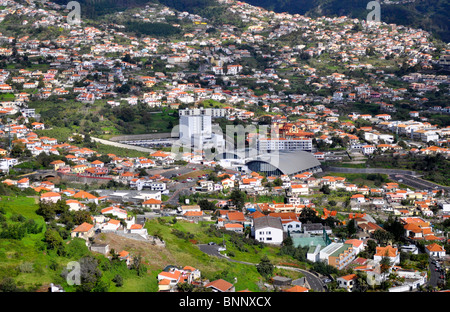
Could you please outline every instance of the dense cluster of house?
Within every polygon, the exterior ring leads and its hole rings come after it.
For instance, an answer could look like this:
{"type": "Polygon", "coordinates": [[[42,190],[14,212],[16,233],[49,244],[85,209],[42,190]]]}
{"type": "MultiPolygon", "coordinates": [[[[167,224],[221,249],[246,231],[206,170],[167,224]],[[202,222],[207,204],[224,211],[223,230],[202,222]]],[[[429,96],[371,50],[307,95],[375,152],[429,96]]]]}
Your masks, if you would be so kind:
{"type": "MultiPolygon", "coordinates": [[[[151,106],[171,106],[176,107],[180,104],[192,104],[208,98],[232,104],[242,103],[252,106],[262,101],[264,109],[273,113],[284,109],[276,104],[284,103],[305,104],[313,101],[325,104],[335,101],[347,101],[364,100],[378,101],[382,107],[388,101],[404,99],[407,89],[386,87],[383,80],[392,76],[380,69],[373,75],[381,81],[376,89],[367,83],[348,78],[344,74],[334,73],[328,76],[317,77],[317,69],[299,64],[298,59],[302,53],[315,57],[327,52],[349,69],[372,68],[370,64],[362,63],[362,58],[368,54],[366,47],[369,43],[381,58],[396,57],[406,54],[408,66],[419,64],[424,68],[430,67],[435,48],[427,32],[394,25],[364,25],[369,31],[351,31],[360,21],[344,17],[333,18],[323,17],[315,19],[307,17],[269,11],[237,1],[221,1],[230,13],[239,16],[248,26],[246,31],[240,31],[226,24],[222,25],[218,35],[204,33],[209,26],[207,19],[185,12],[177,14],[167,7],[150,5],[134,14],[132,18],[145,21],[175,16],[180,20],[190,20],[195,26],[193,31],[184,34],[184,41],[166,42],[155,38],[145,37],[141,39],[128,35],[113,27],[106,31],[90,26],[68,24],[63,7],[52,3],[41,4],[39,9],[32,0],[26,6],[10,0],[3,0],[6,4],[0,13],[1,18],[11,14],[26,18],[34,28],[57,24],[69,33],[54,39],[39,40],[28,37],[0,37],[7,45],[14,41],[18,55],[26,55],[31,59],[40,57],[51,58],[50,68],[46,71],[21,69],[17,72],[2,68],[0,75],[0,92],[16,94],[15,100],[1,103],[6,113],[12,113],[30,100],[29,93],[20,91],[36,90],[40,98],[45,99],[53,95],[62,96],[74,92],[78,101],[91,103],[95,100],[113,98],[107,102],[113,106],[125,101],[133,105],[141,102],[151,106]],[[199,81],[207,82],[208,86],[187,82],[182,69],[171,74],[158,72],[151,76],[146,75],[130,76],[130,72],[145,68],[139,65],[108,56],[112,53],[128,54],[132,57],[146,57],[156,54],[167,63],[168,68],[194,61],[210,60],[209,69],[199,75],[199,81]],[[262,54],[268,61],[269,67],[263,71],[248,72],[240,62],[251,54],[248,50],[236,48],[234,44],[222,46],[222,42],[247,42],[258,49],[261,42],[268,42],[295,31],[301,31],[303,40],[316,40],[318,45],[289,47],[285,46],[279,50],[262,54]],[[277,69],[292,67],[297,74],[305,77],[307,83],[318,89],[329,89],[336,90],[332,96],[325,97],[308,94],[296,94],[284,95],[273,91],[276,84],[289,88],[291,84],[288,79],[280,78],[277,69]],[[131,79],[138,81],[146,90],[139,95],[121,96],[115,92],[116,80],[127,81],[131,79]],[[260,85],[268,85],[266,94],[258,95],[250,87],[240,87],[241,80],[249,79],[260,85]],[[72,47],[80,43],[93,46],[90,52],[80,55],[72,47]],[[216,84],[219,78],[226,81],[233,91],[216,84]],[[104,77],[103,82],[86,78],[94,74],[104,77]],[[116,44],[115,37],[125,38],[129,44],[116,44]],[[171,54],[157,54],[164,48],[171,49],[171,54]],[[165,86],[157,91],[150,89],[155,85],[165,86]],[[81,81],[85,82],[83,86],[74,85],[81,81]],[[106,66],[108,73],[101,72],[106,66]]],[[[448,83],[448,76],[409,74],[402,78],[416,92],[437,91],[439,83],[448,83]]],[[[231,120],[251,118],[254,112],[244,109],[239,109],[226,116],[231,120]]],[[[1,55],[12,55],[12,48],[7,47],[0,50],[1,55]]],[[[291,109],[294,115],[303,109],[301,105],[291,109]]]]}
{"type": "MultiPolygon", "coordinates": [[[[413,73],[398,78],[406,87],[392,88],[385,82],[396,77],[380,67],[367,76],[378,81],[376,85],[336,72],[321,76],[318,69],[298,62],[303,57],[317,57],[327,52],[333,60],[348,70],[372,69],[373,65],[364,61],[369,54],[376,53],[380,59],[403,57],[407,65],[431,69],[434,63],[432,54],[437,52],[428,32],[395,25],[375,25],[344,17],[327,17],[313,18],[269,11],[236,0],[219,0],[231,14],[238,16],[247,26],[244,31],[225,23],[210,35],[208,20],[195,14],[174,11],[159,5],[150,5],[136,11],[132,18],[143,21],[165,21],[168,15],[184,21],[190,20],[194,26],[181,40],[172,41],[146,37],[139,38],[122,33],[120,25],[103,30],[83,24],[74,25],[67,22],[63,6],[48,2],[37,5],[33,0],[24,4],[11,0],[0,0],[0,21],[13,14],[34,28],[58,25],[65,32],[56,38],[36,39],[26,35],[14,37],[0,34],[0,57],[26,56],[28,60],[48,59],[48,68],[40,70],[1,68],[0,73],[0,93],[5,96],[0,103],[0,117],[10,118],[0,129],[0,136],[10,139],[12,145],[20,145],[34,156],[46,154],[66,157],[50,163],[55,172],[82,177],[111,179],[123,183],[138,193],[133,199],[140,207],[160,212],[164,206],[160,196],[173,181],[160,175],[144,175],[141,170],[173,164],[176,154],[159,150],[144,157],[120,157],[114,154],[102,155],[96,151],[34,133],[47,128],[34,110],[27,107],[32,98],[44,100],[54,96],[61,98],[74,94],[77,101],[90,104],[102,99],[110,106],[146,104],[150,107],[191,107],[179,110],[180,115],[208,115],[233,122],[240,120],[254,122],[266,116],[274,135],[269,137],[248,136],[249,143],[255,142],[258,150],[283,150],[290,149],[312,151],[317,160],[327,160],[327,153],[313,150],[313,142],[331,144],[337,140],[366,156],[376,153],[412,153],[430,155],[439,153],[448,158],[450,128],[431,124],[423,115],[421,105],[428,101],[424,93],[439,91],[439,86],[450,82],[449,76],[413,73]],[[347,116],[340,116],[337,109],[330,109],[325,105],[351,103],[358,101],[378,104],[383,113],[373,115],[353,112],[347,116]],[[285,93],[276,90],[290,90],[294,82],[281,77],[279,69],[290,70],[308,86],[328,95],[285,93]],[[261,50],[262,43],[275,48],[277,38],[298,31],[303,40],[315,41],[313,45],[278,46],[273,51],[261,50]],[[124,61],[126,55],[132,58],[158,57],[169,71],[145,75],[151,66],[124,61]],[[410,120],[393,120],[394,101],[410,100],[418,110],[409,112],[410,120]],[[263,71],[246,66],[249,57],[261,56],[268,65],[263,71]],[[208,64],[192,77],[182,69],[192,62],[208,64]],[[116,93],[119,82],[133,81],[133,95],[116,93]],[[420,144],[406,148],[394,142],[397,134],[420,144]],[[200,108],[194,104],[213,99],[215,108],[200,108]],[[78,44],[90,46],[89,52],[79,54],[78,44]],[[239,46],[244,42],[251,45],[256,54],[239,46]],[[370,121],[370,126],[355,126],[357,120],[370,121]],[[89,160],[107,155],[111,161],[89,160]],[[248,87],[249,81],[257,87],[248,87]]],[[[427,280],[423,273],[406,271],[398,266],[400,247],[379,245],[372,260],[358,257],[375,231],[382,230],[370,217],[360,212],[366,207],[392,212],[400,218],[409,239],[427,241],[426,252],[436,257],[445,257],[442,233],[435,232],[426,217],[449,218],[450,205],[440,199],[443,190],[417,191],[402,188],[396,183],[386,183],[379,187],[369,187],[352,183],[339,176],[314,176],[312,171],[293,175],[263,176],[255,172],[247,173],[226,171],[219,173],[215,182],[204,175],[190,191],[213,194],[238,189],[250,195],[283,195],[287,201],[245,203],[243,210],[234,209],[229,200],[217,200],[215,216],[217,227],[252,237],[261,242],[280,245],[289,234],[297,245],[309,244],[308,259],[313,262],[322,261],[339,269],[350,267],[373,274],[375,280],[383,279],[387,272],[379,272],[379,262],[387,256],[391,265],[389,271],[417,281],[415,288],[427,280]],[[305,208],[311,208],[324,219],[336,216],[336,211],[318,207],[308,198],[323,188],[351,192],[349,203],[352,210],[345,218],[356,221],[359,237],[341,242],[330,240],[331,230],[319,224],[302,224],[298,218],[305,208]]],[[[78,224],[70,234],[88,241],[97,231],[132,234],[148,239],[147,230],[119,203],[114,202],[92,218],[92,223],[78,224]]],[[[1,182],[22,189],[33,188],[44,202],[65,201],[71,211],[88,210],[89,202],[100,203],[128,196],[128,192],[97,196],[82,190],[61,190],[49,181],[32,182],[27,176],[1,182]]],[[[199,270],[189,266],[181,268],[169,266],[158,275],[159,291],[175,291],[179,283],[188,283],[222,292],[234,291],[234,285],[223,280],[202,282],[199,270]]],[[[193,222],[210,217],[196,205],[181,205],[177,215],[193,222]]],[[[203,151],[182,154],[181,159],[192,164],[217,165],[216,161],[206,160],[203,151]]],[[[0,169],[6,172],[21,162],[4,149],[0,149],[0,169]]],[[[355,274],[338,278],[339,286],[351,290],[355,274]]],[[[449,113],[449,107],[431,107],[434,113],[449,113]]],[[[122,251],[119,258],[130,261],[129,252],[122,251]]],[[[297,285],[285,291],[308,291],[297,285]]]]}

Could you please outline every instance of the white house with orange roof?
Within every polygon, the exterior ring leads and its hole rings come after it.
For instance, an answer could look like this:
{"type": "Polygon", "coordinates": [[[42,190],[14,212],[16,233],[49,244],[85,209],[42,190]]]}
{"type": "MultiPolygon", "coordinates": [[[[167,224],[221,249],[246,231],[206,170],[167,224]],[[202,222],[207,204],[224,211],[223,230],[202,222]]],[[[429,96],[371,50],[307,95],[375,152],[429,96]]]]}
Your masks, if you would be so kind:
{"type": "Polygon", "coordinates": [[[350,292],[352,291],[354,286],[356,283],[358,276],[355,274],[347,274],[349,275],[342,276],[337,278],[336,280],[340,288],[343,288],[350,292]]]}
{"type": "Polygon", "coordinates": [[[116,231],[120,228],[121,224],[120,220],[112,219],[111,219],[101,225],[102,231],[116,231]]]}
{"type": "Polygon", "coordinates": [[[203,285],[207,288],[213,289],[211,290],[214,292],[235,292],[235,288],[234,285],[222,279],[217,279],[219,280],[215,280],[205,285],[203,285]]]}
{"type": "Polygon", "coordinates": [[[67,201],[66,199],[66,203],[69,207],[69,210],[72,211],[78,211],[87,209],[87,207],[86,205],[82,203],[77,200],[72,199],[68,199],[67,201]]]}
{"type": "Polygon", "coordinates": [[[309,193],[309,189],[308,184],[291,184],[289,190],[292,194],[293,195],[308,195],[309,193]]]}
{"type": "Polygon", "coordinates": [[[200,279],[201,275],[200,271],[190,266],[186,266],[181,269],[173,266],[167,266],[163,271],[159,273],[157,277],[158,283],[158,291],[163,292],[172,292],[177,291],[177,283],[186,283],[190,284],[195,281],[200,279]]]}
{"type": "Polygon", "coordinates": [[[30,182],[28,178],[23,178],[17,181],[17,186],[22,189],[24,189],[30,187],[30,182]]]}
{"type": "Polygon", "coordinates": [[[101,210],[101,214],[106,215],[111,215],[119,219],[126,219],[127,217],[127,211],[118,207],[114,206],[110,206],[101,210]]]}
{"type": "Polygon", "coordinates": [[[362,194],[355,194],[350,197],[351,202],[352,201],[358,203],[365,203],[366,201],[365,196],[362,194]]]}
{"type": "Polygon", "coordinates": [[[158,210],[162,208],[161,207],[162,201],[157,199],[151,198],[150,198],[141,203],[144,208],[154,209],[158,210]]]}
{"type": "Polygon", "coordinates": [[[389,245],[385,247],[376,247],[376,252],[374,256],[374,261],[380,262],[383,258],[387,258],[390,260],[390,264],[393,265],[400,263],[400,254],[399,249],[389,245]]]}
{"type": "Polygon", "coordinates": [[[358,254],[365,249],[365,245],[363,240],[357,239],[349,239],[344,242],[347,244],[352,244],[354,250],[356,255],[358,254]]]}
{"type": "Polygon", "coordinates": [[[61,199],[61,194],[60,194],[56,192],[45,192],[47,193],[43,193],[40,197],[40,201],[44,202],[48,202],[55,203],[59,200],[61,199]]]}
{"type": "Polygon", "coordinates": [[[443,246],[440,245],[436,243],[432,243],[432,244],[425,246],[425,250],[428,255],[433,257],[440,258],[445,257],[446,255],[446,251],[443,246]]]}
{"type": "Polygon", "coordinates": [[[76,237],[85,239],[86,240],[87,240],[95,234],[93,225],[86,222],[84,222],[71,231],[71,236],[72,238],[76,237]]]}
{"type": "Polygon", "coordinates": [[[363,146],[362,147],[362,153],[365,155],[373,154],[375,152],[376,148],[375,146],[371,145],[365,145],[363,146]]]}

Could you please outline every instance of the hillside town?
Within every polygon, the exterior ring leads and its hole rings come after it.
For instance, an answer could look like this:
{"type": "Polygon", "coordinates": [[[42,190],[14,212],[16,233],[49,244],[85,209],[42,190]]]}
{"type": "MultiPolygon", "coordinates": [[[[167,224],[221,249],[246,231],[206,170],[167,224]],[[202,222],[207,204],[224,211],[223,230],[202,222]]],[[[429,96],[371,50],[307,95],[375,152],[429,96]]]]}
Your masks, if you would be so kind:
{"type": "MultiPolygon", "coordinates": [[[[89,251],[125,263],[127,268],[137,269],[142,264],[138,250],[128,246],[139,243],[167,252],[175,237],[195,244],[202,253],[216,259],[246,261],[245,248],[236,241],[244,241],[254,249],[269,246],[279,252],[271,259],[281,271],[291,264],[301,276],[275,274],[262,281],[254,281],[252,290],[289,292],[374,291],[399,292],[440,291],[448,290],[450,209],[448,163],[450,154],[449,93],[448,59],[450,48],[426,31],[393,24],[373,23],[344,16],[313,18],[270,11],[235,0],[219,0],[230,23],[218,23],[197,14],[182,12],[156,3],[124,11],[111,23],[91,23],[86,19],[75,25],[67,20],[68,9],[54,2],[0,0],[0,132],[1,208],[20,197],[32,198],[45,225],[67,235],[58,238],[67,242],[79,239],[89,251]],[[159,131],[148,121],[144,133],[116,132],[126,127],[134,110],[161,114],[166,131],[159,131]],[[130,34],[126,21],[138,23],[167,23],[180,32],[177,38],[130,34]],[[242,140],[242,150],[225,148],[235,138],[242,140]],[[115,136],[146,135],[144,139],[113,140],[115,136]],[[188,239],[195,226],[210,231],[188,239]],[[121,120],[106,125],[108,112],[121,120]],[[14,32],[10,25],[14,21],[23,27],[14,32]],[[187,234],[174,226],[187,225],[187,234]],[[171,234],[161,234],[170,223],[171,234]],[[229,128],[244,132],[229,135],[229,128]],[[73,105],[74,113],[62,114],[73,105]],[[118,245],[122,239],[133,243],[118,245]]],[[[241,286],[239,278],[206,274],[202,263],[176,261],[176,256],[164,256],[167,262],[155,269],[154,292],[206,291],[221,292],[251,291],[248,285],[241,286]]],[[[51,291],[65,291],[63,287],[52,283],[51,291]]],[[[264,258],[256,270],[264,276],[263,266],[264,258]]]]}

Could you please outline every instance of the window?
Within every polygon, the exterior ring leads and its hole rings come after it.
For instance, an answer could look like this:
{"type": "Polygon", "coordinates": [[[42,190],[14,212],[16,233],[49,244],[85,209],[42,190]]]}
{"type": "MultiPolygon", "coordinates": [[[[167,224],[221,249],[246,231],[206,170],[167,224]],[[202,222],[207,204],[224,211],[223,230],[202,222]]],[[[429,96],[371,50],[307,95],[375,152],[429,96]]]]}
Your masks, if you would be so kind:
{"type": "Polygon", "coordinates": [[[267,237],[266,239],[267,241],[271,241],[273,239],[271,237],[267,237]]]}
{"type": "Polygon", "coordinates": [[[266,234],[269,235],[271,234],[271,231],[266,231],[266,234]]]}

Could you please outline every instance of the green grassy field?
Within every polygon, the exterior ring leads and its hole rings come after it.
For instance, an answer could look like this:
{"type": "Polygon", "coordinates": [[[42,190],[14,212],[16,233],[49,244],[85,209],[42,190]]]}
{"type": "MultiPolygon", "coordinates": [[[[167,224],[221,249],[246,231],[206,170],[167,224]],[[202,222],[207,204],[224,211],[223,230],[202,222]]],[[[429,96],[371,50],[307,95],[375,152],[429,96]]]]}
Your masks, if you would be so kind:
{"type": "Polygon", "coordinates": [[[28,219],[32,219],[40,225],[44,225],[44,231],[38,234],[28,234],[22,240],[8,239],[0,239],[0,281],[7,277],[13,277],[18,286],[23,286],[27,289],[50,283],[53,279],[55,275],[48,267],[50,263],[50,258],[41,247],[41,242],[44,236],[45,224],[43,218],[35,214],[37,207],[35,202],[35,198],[27,197],[11,197],[1,196],[0,206],[5,210],[5,216],[8,218],[15,214],[20,214],[28,219]]]}

